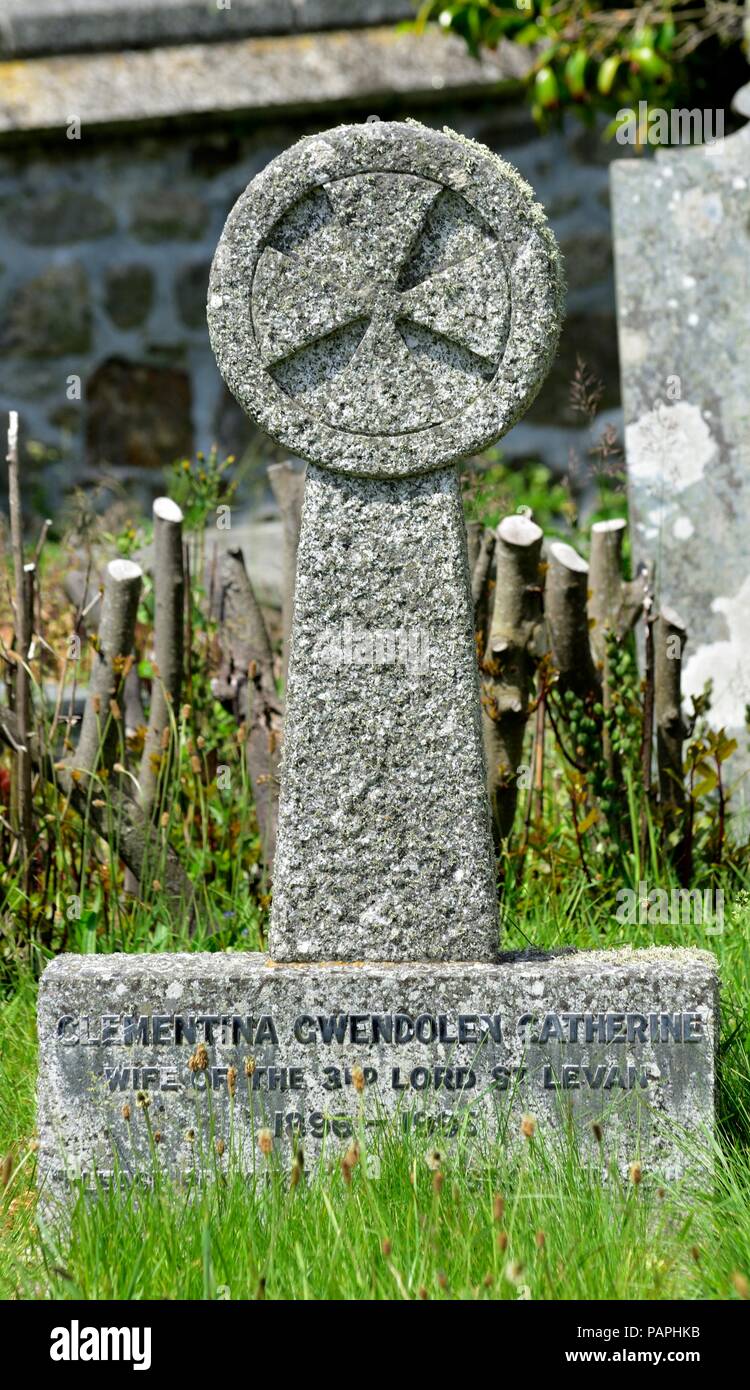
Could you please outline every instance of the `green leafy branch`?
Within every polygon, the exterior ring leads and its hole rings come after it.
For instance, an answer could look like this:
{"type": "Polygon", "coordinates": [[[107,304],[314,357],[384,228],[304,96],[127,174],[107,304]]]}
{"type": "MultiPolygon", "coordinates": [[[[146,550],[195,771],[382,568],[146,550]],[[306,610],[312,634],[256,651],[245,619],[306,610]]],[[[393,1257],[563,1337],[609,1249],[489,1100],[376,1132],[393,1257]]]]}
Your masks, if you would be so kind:
{"type": "Polygon", "coordinates": [[[709,85],[716,54],[742,43],[744,5],[726,0],[706,0],[706,4],[674,0],[632,5],[593,3],[589,0],[451,0],[425,0],[417,19],[418,29],[432,22],[462,37],[475,57],[507,40],[530,49],[531,64],[526,82],[533,113],[541,126],[570,107],[590,123],[598,111],[614,115],[624,107],[636,108],[639,101],[663,107],[679,105],[709,85]]]}

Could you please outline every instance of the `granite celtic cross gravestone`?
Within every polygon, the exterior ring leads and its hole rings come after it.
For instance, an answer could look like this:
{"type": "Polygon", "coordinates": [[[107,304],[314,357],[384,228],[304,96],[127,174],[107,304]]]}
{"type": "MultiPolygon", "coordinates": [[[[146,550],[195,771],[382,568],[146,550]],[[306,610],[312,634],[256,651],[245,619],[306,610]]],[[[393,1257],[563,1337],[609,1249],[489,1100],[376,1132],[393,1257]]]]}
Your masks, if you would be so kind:
{"type": "Polygon", "coordinates": [[[560,315],[561,279],[555,245],[530,191],[513,169],[476,144],[410,123],[368,123],[307,138],[269,165],[250,185],[231,214],[217,251],[208,295],[212,342],[222,373],[242,406],[286,447],[308,460],[294,608],[270,953],[62,957],[47,967],[40,990],[40,1176],[49,1193],[66,1192],[72,1177],[107,1182],[115,1172],[146,1181],[156,1162],[175,1174],[215,1173],[217,1162],[255,1172],[259,1126],[289,1159],[301,1141],[311,1155],[394,1122],[431,1145],[451,1137],[518,1140],[520,1114],[530,1110],[547,1132],[595,1119],[606,1128],[605,1165],[645,1157],[661,1175],[679,1175],[688,1163],[680,1135],[710,1131],[713,1115],[716,977],[707,953],[667,950],[500,955],[464,528],[456,464],[501,436],[534,396],[554,352],[560,315]]]}
{"type": "Polygon", "coordinates": [[[555,351],[562,295],[556,247],[530,191],[510,168],[477,145],[409,123],[368,122],[303,141],[268,167],[235,205],[217,250],[209,292],[209,321],[214,352],[227,382],[245,409],[290,450],[310,460],[298,560],[271,943],[275,959],[493,959],[498,941],[493,855],[486,797],[466,541],[456,462],[500,437],[534,397],[555,351]]]}

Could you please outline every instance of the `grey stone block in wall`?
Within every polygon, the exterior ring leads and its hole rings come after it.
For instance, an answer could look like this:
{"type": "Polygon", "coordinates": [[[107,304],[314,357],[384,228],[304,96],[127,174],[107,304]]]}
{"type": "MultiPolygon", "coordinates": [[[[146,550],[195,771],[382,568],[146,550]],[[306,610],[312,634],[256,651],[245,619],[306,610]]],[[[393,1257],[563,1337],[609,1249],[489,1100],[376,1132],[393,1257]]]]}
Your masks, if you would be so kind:
{"type": "Polygon", "coordinates": [[[94,372],[87,387],[86,452],[92,470],[116,467],[126,470],[161,470],[192,453],[190,381],[188,374],[179,368],[150,366],[113,357],[94,372]]]}
{"type": "Polygon", "coordinates": [[[181,320],[188,328],[205,327],[205,308],[210,267],[210,261],[204,260],[187,265],[177,277],[175,283],[175,296],[181,320]]]}
{"type": "Polygon", "coordinates": [[[684,697],[699,693],[712,680],[712,722],[738,737],[740,747],[729,765],[729,785],[735,785],[736,831],[746,834],[748,795],[742,776],[749,767],[744,712],[750,696],[750,634],[747,617],[750,603],[750,362],[748,221],[750,217],[750,125],[730,137],[699,148],[659,151],[654,159],[615,163],[612,181],[620,345],[629,490],[635,560],[652,564],[658,601],[678,608],[689,633],[682,671],[684,697]]]}
{"type": "Polygon", "coordinates": [[[0,352],[28,358],[51,358],[87,352],[90,346],[92,327],[91,297],[87,275],[82,263],[55,265],[19,285],[10,298],[0,330],[0,352]]]}
{"type": "Polygon", "coordinates": [[[110,318],[118,328],[127,330],[141,325],[148,316],[153,303],[155,286],[153,273],[147,265],[135,264],[115,265],[107,270],[105,278],[105,305],[110,318]]]}
{"type": "Polygon", "coordinates": [[[131,227],[132,234],[137,240],[147,243],[170,241],[193,241],[200,238],[206,227],[208,219],[208,209],[199,198],[181,191],[160,190],[151,197],[141,194],[137,196],[131,227]]]}
{"type": "Polygon", "coordinates": [[[273,0],[230,0],[222,5],[215,0],[32,0],[4,0],[0,20],[0,53],[23,55],[177,44],[193,40],[223,40],[250,35],[387,23],[414,17],[412,0],[273,0]]]}
{"type": "Polygon", "coordinates": [[[32,246],[57,246],[95,239],[110,235],[115,229],[116,219],[110,206],[90,191],[84,195],[77,188],[60,188],[26,195],[5,208],[5,221],[11,235],[32,246]]]}
{"type": "Polygon", "coordinates": [[[524,1113],[536,1120],[534,1143],[543,1145],[551,1163],[566,1150],[571,1119],[585,1156],[602,1171],[640,1161],[645,1182],[675,1179],[709,1161],[714,1109],[717,986],[714,960],[710,953],[665,949],[509,957],[497,965],[399,964],[280,966],[257,954],[61,956],[44,971],[39,994],[39,1179],[48,1205],[79,1179],[89,1188],[112,1183],[114,1172],[148,1184],[155,1169],[178,1176],[264,1169],[258,1134],[265,1129],[282,1164],[302,1145],[310,1169],[322,1149],[338,1154],[356,1137],[371,1152],[389,1123],[411,1135],[426,1156],[436,1148],[449,1154],[462,1134],[477,1161],[500,1138],[509,1148],[525,1142],[519,1130],[524,1113]],[[592,1121],[601,1126],[601,1143],[596,1142],[592,1121]]]}

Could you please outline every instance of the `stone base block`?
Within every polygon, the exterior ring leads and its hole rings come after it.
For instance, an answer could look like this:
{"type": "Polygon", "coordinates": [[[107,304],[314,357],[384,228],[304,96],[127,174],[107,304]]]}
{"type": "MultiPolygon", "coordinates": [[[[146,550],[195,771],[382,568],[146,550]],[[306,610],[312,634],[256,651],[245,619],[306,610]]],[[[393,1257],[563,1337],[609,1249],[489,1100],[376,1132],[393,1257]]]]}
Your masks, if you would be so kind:
{"type": "Polygon", "coordinates": [[[598,1152],[593,1124],[601,1125],[603,1166],[641,1161],[644,1173],[664,1181],[689,1171],[696,1142],[710,1137],[714,1119],[715,1053],[718,1028],[716,960],[707,952],[662,949],[506,955],[498,964],[280,964],[257,954],[61,956],[46,969],[40,986],[39,1174],[47,1193],[65,1192],[72,1178],[108,1185],[117,1171],[147,1184],[156,1166],[177,1175],[209,1173],[238,1162],[247,1173],[269,1159],[260,1152],[259,1131],[270,1130],[274,1151],[287,1161],[301,1142],[308,1169],[323,1147],[336,1154],[356,1137],[375,1152],[380,1127],[393,1124],[415,1136],[426,1150],[469,1139],[479,1159],[487,1144],[520,1142],[522,1116],[535,1117],[537,1138],[554,1147],[574,1122],[591,1153],[598,1152]]]}

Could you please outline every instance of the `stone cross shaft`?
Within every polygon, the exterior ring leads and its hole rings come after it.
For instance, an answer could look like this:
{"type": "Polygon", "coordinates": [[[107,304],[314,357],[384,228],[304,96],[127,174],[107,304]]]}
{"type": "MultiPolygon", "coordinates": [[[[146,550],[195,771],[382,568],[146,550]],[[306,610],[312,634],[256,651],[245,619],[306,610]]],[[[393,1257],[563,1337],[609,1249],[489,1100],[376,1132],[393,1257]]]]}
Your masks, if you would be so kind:
{"type": "Polygon", "coordinates": [[[270,948],[277,960],[491,960],[499,944],[493,854],[486,794],[471,599],[457,462],[496,441],[520,415],[540,386],[557,344],[561,288],[555,245],[530,191],[513,169],[476,144],[409,123],[372,122],[307,138],[269,165],[250,185],[231,213],[215,256],[209,292],[209,326],[219,367],[242,407],[291,452],[309,461],[297,569],[270,948]]]}

